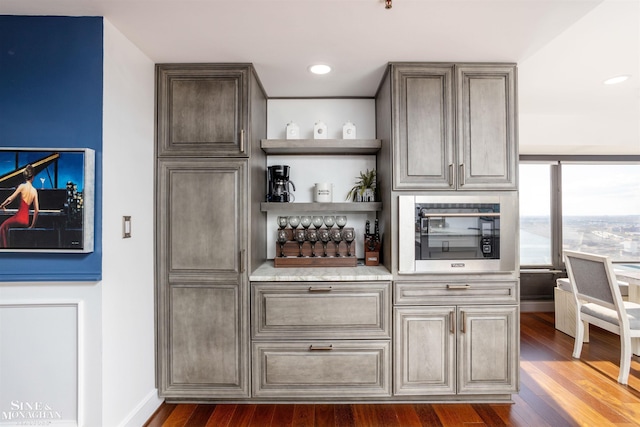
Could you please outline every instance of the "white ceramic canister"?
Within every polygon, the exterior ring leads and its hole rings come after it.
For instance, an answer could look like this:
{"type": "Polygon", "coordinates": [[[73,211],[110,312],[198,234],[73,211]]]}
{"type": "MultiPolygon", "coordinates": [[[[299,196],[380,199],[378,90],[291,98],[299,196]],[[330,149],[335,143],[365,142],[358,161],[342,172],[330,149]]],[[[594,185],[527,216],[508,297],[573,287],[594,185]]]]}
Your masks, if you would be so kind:
{"type": "Polygon", "coordinates": [[[314,139],[327,139],[327,125],[321,121],[319,121],[315,123],[314,128],[314,139]]]}
{"type": "Polygon", "coordinates": [[[356,128],[354,124],[349,121],[343,125],[343,139],[355,139],[356,137],[356,128]]]}
{"type": "Polygon", "coordinates": [[[289,140],[300,139],[300,137],[299,126],[294,122],[292,121],[286,125],[286,139],[289,140]]]}
{"type": "Polygon", "coordinates": [[[324,203],[330,202],[329,203],[333,201],[333,183],[316,183],[314,190],[314,201],[324,203]]]}

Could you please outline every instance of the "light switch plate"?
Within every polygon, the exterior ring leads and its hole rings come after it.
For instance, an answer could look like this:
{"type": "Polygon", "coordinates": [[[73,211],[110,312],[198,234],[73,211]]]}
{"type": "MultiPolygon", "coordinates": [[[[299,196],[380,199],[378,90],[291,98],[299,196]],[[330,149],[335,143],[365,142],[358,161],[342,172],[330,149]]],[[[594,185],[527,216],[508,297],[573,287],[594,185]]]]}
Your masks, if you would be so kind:
{"type": "Polygon", "coordinates": [[[123,238],[131,238],[131,216],[123,216],[123,220],[122,235],[123,238]]]}

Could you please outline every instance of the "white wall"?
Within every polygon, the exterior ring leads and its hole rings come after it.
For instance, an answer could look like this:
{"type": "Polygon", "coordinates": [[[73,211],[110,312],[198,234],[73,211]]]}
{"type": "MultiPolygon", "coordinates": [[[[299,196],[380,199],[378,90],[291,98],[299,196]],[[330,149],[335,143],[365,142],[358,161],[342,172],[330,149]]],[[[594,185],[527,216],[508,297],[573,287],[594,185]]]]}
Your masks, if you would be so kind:
{"type": "MultiPolygon", "coordinates": [[[[0,415],[12,410],[14,401],[28,412],[28,405],[34,407],[47,405],[53,411],[60,412],[60,417],[40,413],[44,418],[61,426],[101,426],[102,404],[101,385],[102,381],[101,304],[101,283],[35,283],[22,282],[18,283],[0,283],[0,347],[14,351],[17,345],[23,351],[11,352],[13,358],[3,356],[0,362],[0,415]],[[68,383],[68,378],[60,379],[58,365],[67,373],[75,369],[76,385],[68,383]],[[77,331],[76,342],[64,331],[53,331],[51,336],[46,330],[51,326],[77,331]],[[75,368],[69,366],[67,357],[74,357],[77,361],[75,368]],[[76,413],[67,412],[73,407],[78,408],[76,413]],[[70,315],[70,310],[75,312],[76,316],[70,315]],[[17,310],[13,315],[7,313],[17,310]]],[[[25,419],[0,419],[1,426],[16,426],[25,419]]]]}
{"type": "Polygon", "coordinates": [[[102,426],[138,426],[143,424],[161,403],[155,388],[154,335],[154,63],[105,19],[104,24],[104,49],[103,206],[103,281],[102,294],[103,380],[102,385],[102,426]],[[132,217],[131,238],[122,239],[122,219],[124,215],[132,217]]]}

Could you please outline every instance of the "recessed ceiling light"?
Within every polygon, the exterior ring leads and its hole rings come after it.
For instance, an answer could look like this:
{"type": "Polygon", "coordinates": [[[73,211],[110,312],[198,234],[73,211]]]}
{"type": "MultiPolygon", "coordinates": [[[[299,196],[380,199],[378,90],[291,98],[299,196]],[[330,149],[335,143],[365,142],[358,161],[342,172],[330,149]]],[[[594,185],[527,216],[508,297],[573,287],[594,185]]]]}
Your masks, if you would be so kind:
{"type": "Polygon", "coordinates": [[[604,84],[610,85],[620,83],[626,81],[629,77],[629,75],[622,75],[614,77],[608,79],[604,81],[604,84]]]}
{"type": "Polygon", "coordinates": [[[315,74],[319,74],[320,75],[329,73],[331,71],[331,67],[325,64],[316,64],[309,67],[309,71],[315,74]]]}

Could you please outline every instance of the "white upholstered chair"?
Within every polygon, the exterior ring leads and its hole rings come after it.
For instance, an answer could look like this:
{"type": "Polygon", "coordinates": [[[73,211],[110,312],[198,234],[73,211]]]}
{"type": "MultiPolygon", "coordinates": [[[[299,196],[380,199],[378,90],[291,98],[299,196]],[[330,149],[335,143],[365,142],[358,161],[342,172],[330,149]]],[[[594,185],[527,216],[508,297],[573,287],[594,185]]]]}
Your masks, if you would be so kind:
{"type": "Polygon", "coordinates": [[[621,345],[621,355],[618,382],[622,384],[627,384],[630,371],[632,353],[638,354],[640,350],[640,304],[623,301],[613,268],[610,259],[605,256],[572,251],[565,251],[564,256],[570,282],[576,305],[576,332],[573,357],[579,359],[583,345],[584,325],[592,324],[611,332],[620,335],[621,345]]]}

